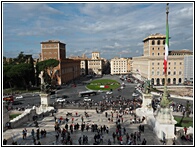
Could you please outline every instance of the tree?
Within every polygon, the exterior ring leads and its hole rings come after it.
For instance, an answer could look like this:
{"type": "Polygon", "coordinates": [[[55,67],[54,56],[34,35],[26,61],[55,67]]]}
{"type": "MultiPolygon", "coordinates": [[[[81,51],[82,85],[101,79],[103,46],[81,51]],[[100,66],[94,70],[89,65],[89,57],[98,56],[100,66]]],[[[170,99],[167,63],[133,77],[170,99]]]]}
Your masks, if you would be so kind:
{"type": "Polygon", "coordinates": [[[55,59],[50,59],[46,60],[43,61],[39,62],[38,62],[36,66],[37,74],[38,76],[41,72],[42,70],[44,73],[43,75],[45,84],[43,85],[52,85],[53,80],[55,75],[55,71],[56,72],[54,68],[59,65],[59,61],[55,59]]]}
{"type": "Polygon", "coordinates": [[[32,76],[32,71],[34,71],[34,69],[32,69],[32,65],[31,64],[23,63],[22,64],[12,65],[5,66],[4,70],[5,74],[4,72],[4,78],[8,79],[10,83],[11,81],[13,85],[17,87],[23,87],[27,89],[28,89],[29,85],[29,82],[33,80],[31,79],[33,79],[35,78],[30,76],[32,76]]]}

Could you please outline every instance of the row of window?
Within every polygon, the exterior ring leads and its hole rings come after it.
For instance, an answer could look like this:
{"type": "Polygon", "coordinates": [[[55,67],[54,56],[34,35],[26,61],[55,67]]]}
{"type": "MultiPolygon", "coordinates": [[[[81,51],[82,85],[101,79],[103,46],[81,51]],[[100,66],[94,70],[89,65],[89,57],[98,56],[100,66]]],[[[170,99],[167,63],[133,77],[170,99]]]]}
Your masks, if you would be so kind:
{"type": "MultiPolygon", "coordinates": [[[[160,53],[157,53],[157,55],[160,55],[160,53]]],[[[156,54],[152,53],[153,56],[156,54]]],[[[165,55],[165,53],[162,54],[165,55]]]]}
{"type": "Polygon", "coordinates": [[[57,52],[44,52],[44,54],[57,54],[57,52]]]}
{"type": "MultiPolygon", "coordinates": [[[[175,71],[174,70],[173,75],[176,75],[178,73],[175,71]]],[[[160,75],[160,73],[161,72],[157,71],[156,75],[160,75]]],[[[172,75],[170,71],[168,71],[168,75],[172,75]]],[[[155,73],[156,72],[152,71],[152,75],[155,75],[155,73]]],[[[183,72],[179,71],[179,75],[183,74],[181,73],[183,72]]],[[[162,75],[164,75],[164,72],[162,72],[162,75]]]]}
{"type": "MultiPolygon", "coordinates": [[[[160,49],[158,46],[158,51],[160,49]]],[[[151,49],[154,50],[154,47],[151,49]]],[[[165,50],[165,46],[163,49],[165,50]]]]}
{"type": "Polygon", "coordinates": [[[51,48],[58,47],[58,45],[42,45],[42,48],[51,48]]]}
{"type": "MultiPolygon", "coordinates": [[[[172,64],[176,65],[178,63],[175,62],[172,64]]],[[[182,65],[182,62],[179,62],[179,65],[182,65]]],[[[171,62],[169,62],[168,65],[171,65],[171,62]]],[[[157,64],[158,65],[160,65],[159,61],[157,64]]],[[[152,62],[152,65],[154,65],[154,62],[152,62]]],[[[164,66],[164,61],[163,64],[164,66]]]]}
{"type": "Polygon", "coordinates": [[[126,71],[113,71],[115,74],[115,72],[117,73],[124,72],[128,72],[126,71]]]}
{"type": "Polygon", "coordinates": [[[161,40],[163,41],[159,40],[155,41],[156,40],[152,40],[152,45],[156,45],[154,44],[159,45],[160,45],[162,41],[162,45],[165,45],[165,40],[161,40]]]}

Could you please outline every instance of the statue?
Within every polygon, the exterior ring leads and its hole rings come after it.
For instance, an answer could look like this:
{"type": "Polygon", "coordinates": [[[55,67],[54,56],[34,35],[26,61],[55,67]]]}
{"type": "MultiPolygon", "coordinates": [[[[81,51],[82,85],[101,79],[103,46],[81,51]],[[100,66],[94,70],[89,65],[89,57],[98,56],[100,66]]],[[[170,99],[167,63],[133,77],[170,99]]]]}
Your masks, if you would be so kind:
{"type": "Polygon", "coordinates": [[[40,75],[39,73],[39,77],[41,80],[41,92],[45,93],[49,93],[49,91],[48,84],[47,86],[44,80],[44,71],[41,71],[40,75]]]}
{"type": "Polygon", "coordinates": [[[40,75],[39,73],[39,78],[41,78],[41,85],[44,84],[44,76],[43,78],[44,71],[41,71],[40,75]]]}
{"type": "Polygon", "coordinates": [[[151,85],[150,84],[150,80],[146,80],[148,81],[145,81],[144,86],[144,93],[146,94],[150,93],[150,89],[151,85]]]}

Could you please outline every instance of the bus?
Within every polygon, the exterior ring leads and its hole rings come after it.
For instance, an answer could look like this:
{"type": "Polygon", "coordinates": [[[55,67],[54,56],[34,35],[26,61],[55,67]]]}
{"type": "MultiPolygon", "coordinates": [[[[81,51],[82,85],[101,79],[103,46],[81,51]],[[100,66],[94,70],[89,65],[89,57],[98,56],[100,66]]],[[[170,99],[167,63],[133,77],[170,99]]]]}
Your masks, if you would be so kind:
{"type": "Polygon", "coordinates": [[[3,96],[3,101],[8,101],[13,102],[14,101],[14,97],[11,95],[6,95],[8,96],[3,96]]]}
{"type": "Polygon", "coordinates": [[[97,93],[98,92],[91,90],[87,90],[89,91],[85,91],[79,92],[79,97],[87,96],[96,95],[97,93]]]}

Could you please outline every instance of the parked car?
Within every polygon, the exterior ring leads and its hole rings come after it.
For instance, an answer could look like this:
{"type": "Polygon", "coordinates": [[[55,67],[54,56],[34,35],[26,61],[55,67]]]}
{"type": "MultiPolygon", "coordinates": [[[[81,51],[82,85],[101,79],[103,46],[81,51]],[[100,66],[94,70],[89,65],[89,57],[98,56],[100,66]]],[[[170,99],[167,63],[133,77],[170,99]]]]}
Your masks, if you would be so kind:
{"type": "Polygon", "coordinates": [[[21,94],[20,96],[16,96],[16,99],[23,99],[24,98],[21,94]]]}

